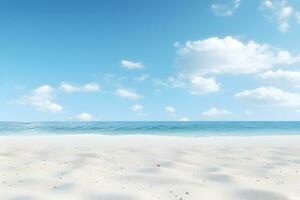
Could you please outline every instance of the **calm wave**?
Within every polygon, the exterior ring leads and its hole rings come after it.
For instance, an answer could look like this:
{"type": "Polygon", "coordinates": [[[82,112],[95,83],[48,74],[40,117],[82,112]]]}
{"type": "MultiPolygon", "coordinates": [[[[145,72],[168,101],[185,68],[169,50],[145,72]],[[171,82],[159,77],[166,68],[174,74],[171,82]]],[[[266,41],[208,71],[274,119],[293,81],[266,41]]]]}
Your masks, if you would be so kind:
{"type": "Polygon", "coordinates": [[[95,134],[118,135],[132,134],[157,135],[174,135],[197,136],[230,135],[300,135],[300,122],[277,122],[279,121],[273,122],[270,121],[266,122],[236,122],[238,121],[230,122],[77,122],[71,121],[73,122],[0,122],[0,135],[30,135],[35,134],[39,135],[48,134],[95,134]]]}

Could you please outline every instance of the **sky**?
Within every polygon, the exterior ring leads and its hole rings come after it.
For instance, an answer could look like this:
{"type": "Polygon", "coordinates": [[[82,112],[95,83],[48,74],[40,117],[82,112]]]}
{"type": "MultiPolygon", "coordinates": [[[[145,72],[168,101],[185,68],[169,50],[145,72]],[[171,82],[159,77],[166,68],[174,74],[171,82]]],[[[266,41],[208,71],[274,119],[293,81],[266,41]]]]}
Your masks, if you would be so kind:
{"type": "Polygon", "coordinates": [[[102,121],[152,121],[253,120],[300,120],[300,2],[296,0],[168,0],[164,1],[156,0],[151,1],[131,0],[43,0],[1,0],[0,8],[0,121],[57,121],[72,120],[87,121],[91,120],[102,121]]]}

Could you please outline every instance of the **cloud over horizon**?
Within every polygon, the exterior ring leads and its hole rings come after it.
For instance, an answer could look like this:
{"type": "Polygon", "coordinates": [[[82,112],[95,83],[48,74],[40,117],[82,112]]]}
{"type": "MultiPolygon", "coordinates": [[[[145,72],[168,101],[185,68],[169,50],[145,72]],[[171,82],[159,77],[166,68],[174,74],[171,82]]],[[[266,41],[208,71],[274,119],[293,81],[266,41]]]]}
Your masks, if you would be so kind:
{"type": "Polygon", "coordinates": [[[295,107],[299,107],[300,105],[300,94],[284,91],[278,88],[272,87],[261,87],[254,89],[250,90],[246,90],[235,94],[234,96],[239,99],[256,104],[270,106],[280,106],[295,107]]]}
{"type": "Polygon", "coordinates": [[[36,108],[38,110],[42,111],[59,112],[63,110],[63,106],[59,105],[58,103],[54,102],[54,96],[55,89],[47,85],[43,85],[33,90],[32,91],[30,95],[22,97],[20,101],[19,100],[20,103],[25,105],[29,105],[36,108]]]}
{"type": "Polygon", "coordinates": [[[224,109],[220,109],[215,107],[213,107],[208,110],[201,113],[202,116],[207,117],[216,117],[229,115],[233,114],[231,112],[224,109]]]}
{"type": "Polygon", "coordinates": [[[176,112],[176,109],[172,106],[166,106],[165,109],[166,112],[172,113],[176,112]]]}
{"type": "Polygon", "coordinates": [[[88,113],[81,113],[75,117],[76,120],[81,121],[89,121],[93,120],[93,115],[92,115],[88,113]]]}

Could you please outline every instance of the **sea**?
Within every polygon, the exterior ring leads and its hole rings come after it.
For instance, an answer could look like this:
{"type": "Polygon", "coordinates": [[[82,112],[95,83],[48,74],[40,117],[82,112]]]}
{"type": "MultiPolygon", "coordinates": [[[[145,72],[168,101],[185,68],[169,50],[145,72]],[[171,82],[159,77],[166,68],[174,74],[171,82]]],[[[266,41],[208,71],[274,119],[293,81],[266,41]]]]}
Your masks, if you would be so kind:
{"type": "Polygon", "coordinates": [[[300,135],[300,121],[190,121],[186,122],[172,121],[157,121],[153,122],[147,121],[130,121],[114,122],[102,121],[96,122],[60,121],[58,122],[0,122],[0,135],[18,135],[22,136],[31,135],[71,135],[82,134],[105,135],[167,135],[195,137],[206,136],[255,136],[278,135],[300,135]]]}

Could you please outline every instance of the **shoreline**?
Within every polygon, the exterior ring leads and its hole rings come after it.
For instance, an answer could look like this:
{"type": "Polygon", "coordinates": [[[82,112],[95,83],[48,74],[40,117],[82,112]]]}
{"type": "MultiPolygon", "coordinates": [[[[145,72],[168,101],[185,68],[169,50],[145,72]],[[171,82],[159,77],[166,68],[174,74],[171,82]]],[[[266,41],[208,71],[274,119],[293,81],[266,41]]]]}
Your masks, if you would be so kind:
{"type": "Polygon", "coordinates": [[[160,134],[162,135],[154,134],[96,134],[90,133],[68,134],[44,134],[38,133],[40,134],[8,134],[0,135],[0,139],[3,138],[7,138],[30,137],[34,138],[35,137],[71,137],[69,138],[74,137],[74,138],[79,137],[100,137],[107,138],[112,137],[110,138],[119,137],[139,137],[137,138],[145,137],[162,138],[166,137],[175,138],[192,138],[196,139],[201,138],[240,138],[238,139],[247,138],[281,138],[296,138],[300,138],[300,134],[289,134],[257,135],[196,135],[170,134],[160,134]]]}
{"type": "Polygon", "coordinates": [[[284,141],[290,145],[295,144],[299,145],[300,139],[300,135],[238,135],[223,135],[201,136],[196,136],[174,135],[146,135],[142,134],[126,135],[113,135],[91,134],[64,134],[62,135],[0,135],[0,143],[4,141],[11,141],[23,139],[28,140],[36,140],[48,142],[52,140],[58,140],[58,138],[60,142],[68,142],[68,140],[76,141],[80,142],[87,141],[93,143],[93,142],[110,141],[110,142],[123,140],[124,141],[130,142],[138,140],[155,140],[162,141],[166,140],[174,142],[203,142],[209,142],[213,141],[221,143],[225,141],[240,142],[245,142],[249,143],[254,142],[258,144],[267,142],[284,144],[284,141]]]}

